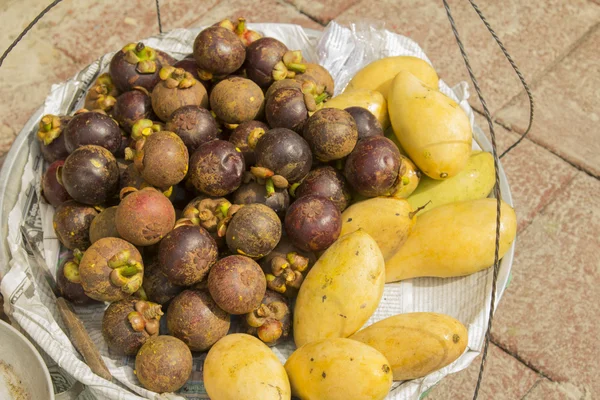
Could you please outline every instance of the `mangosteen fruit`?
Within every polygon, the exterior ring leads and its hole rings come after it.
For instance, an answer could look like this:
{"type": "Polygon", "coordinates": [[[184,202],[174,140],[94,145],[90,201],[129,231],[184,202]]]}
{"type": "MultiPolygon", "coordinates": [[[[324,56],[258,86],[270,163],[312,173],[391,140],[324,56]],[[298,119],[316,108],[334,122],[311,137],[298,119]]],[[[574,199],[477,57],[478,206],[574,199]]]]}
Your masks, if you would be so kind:
{"type": "Polygon", "coordinates": [[[156,189],[151,187],[146,187],[140,190],[133,188],[124,188],[121,192],[121,202],[118,207],[115,218],[117,231],[122,238],[138,246],[148,246],[159,242],[165,235],[171,231],[175,224],[175,211],[172,204],[165,195],[156,189]]]}
{"type": "Polygon", "coordinates": [[[287,78],[292,78],[296,72],[304,72],[305,66],[302,62],[302,55],[300,51],[291,52],[283,43],[276,39],[269,37],[264,37],[255,41],[247,47],[246,54],[245,68],[248,78],[252,80],[263,89],[267,89],[273,82],[287,78]]]}
{"type": "Polygon", "coordinates": [[[208,282],[208,287],[210,294],[220,308],[231,314],[237,315],[249,313],[259,306],[264,296],[266,289],[266,281],[264,273],[258,264],[251,258],[239,255],[232,255],[220,259],[212,268],[209,273],[208,282]]]}
{"type": "Polygon", "coordinates": [[[188,72],[181,68],[177,68],[170,66],[165,66],[160,71],[160,81],[155,87],[151,95],[152,108],[157,116],[164,121],[168,120],[173,112],[182,107],[188,105],[193,105],[208,108],[208,95],[205,88],[188,72]]]}
{"type": "Polygon", "coordinates": [[[62,297],[77,305],[87,305],[97,302],[85,294],[84,290],[81,284],[81,279],[79,273],[79,263],[83,255],[81,251],[76,248],[73,252],[69,252],[60,264],[56,274],[57,280],[57,288],[62,297]]]}
{"type": "Polygon", "coordinates": [[[159,332],[160,317],[164,314],[160,305],[155,303],[143,300],[129,298],[112,302],[105,311],[102,323],[102,334],[110,350],[115,353],[126,355],[135,355],[147,339],[153,336],[157,336],[159,332]]]}
{"type": "Polygon", "coordinates": [[[200,226],[193,224],[191,220],[187,219],[180,219],[176,224],[173,230],[168,233],[160,243],[158,253],[158,262],[162,271],[173,284],[183,286],[190,286],[202,281],[207,275],[210,269],[217,260],[218,256],[218,249],[215,241],[207,231],[200,226]]]}
{"type": "Polygon", "coordinates": [[[383,129],[380,123],[377,119],[374,114],[367,109],[362,107],[349,107],[344,110],[352,116],[356,124],[358,133],[358,140],[371,136],[384,136],[383,129]]]}
{"type": "Polygon", "coordinates": [[[216,84],[211,92],[210,99],[210,105],[211,109],[221,121],[227,124],[234,125],[253,120],[258,119],[263,112],[264,106],[264,96],[261,88],[252,81],[248,79],[236,76],[233,76],[223,80],[216,84]]]}
{"type": "Polygon", "coordinates": [[[73,200],[69,200],[57,206],[53,219],[53,226],[59,240],[65,247],[72,250],[76,249],[85,250],[91,245],[89,234],[90,227],[93,220],[99,213],[94,207],[78,203],[73,200]]]}
{"type": "Polygon", "coordinates": [[[310,171],[303,181],[295,188],[294,193],[295,197],[298,198],[311,194],[325,197],[334,202],[341,213],[351,203],[351,193],[350,188],[343,174],[331,166],[320,166],[310,171]]]}
{"type": "Polygon", "coordinates": [[[307,121],[304,127],[303,135],[309,144],[313,155],[320,161],[327,162],[344,158],[354,149],[358,139],[358,134],[356,124],[351,115],[346,111],[334,108],[325,108],[315,112],[307,121]]]}
{"type": "Polygon", "coordinates": [[[115,219],[116,218],[117,206],[112,206],[114,207],[109,207],[101,211],[91,222],[89,234],[91,243],[94,243],[100,239],[107,237],[115,237],[120,238],[119,234],[116,228],[116,224],[115,219]]]}
{"type": "Polygon", "coordinates": [[[318,64],[314,63],[305,63],[305,69],[303,73],[296,74],[295,79],[296,79],[302,82],[306,82],[308,81],[312,82],[317,86],[316,90],[318,94],[326,93],[328,97],[332,97],[334,94],[334,82],[332,77],[330,73],[322,66],[318,64]]]}
{"type": "Polygon", "coordinates": [[[84,253],[79,266],[79,272],[82,285],[86,294],[95,300],[112,302],[123,299],[134,293],[141,287],[143,278],[143,263],[141,255],[135,246],[125,240],[118,238],[108,237],[99,240],[91,245],[84,253]]]}
{"type": "Polygon", "coordinates": [[[159,72],[162,65],[158,59],[156,50],[150,47],[145,46],[142,42],[128,44],[115,54],[111,60],[109,68],[109,73],[116,88],[121,92],[126,92],[132,90],[134,86],[140,86],[151,92],[160,79],[159,72]]]}
{"type": "Polygon", "coordinates": [[[397,146],[389,139],[384,136],[371,136],[360,140],[346,160],[344,168],[344,175],[351,186],[355,191],[361,195],[368,197],[372,197],[391,194],[398,182],[401,163],[400,154],[397,146]]]}
{"type": "Polygon", "coordinates": [[[103,147],[112,153],[118,151],[121,145],[121,140],[122,136],[118,124],[110,117],[104,114],[97,112],[83,112],[75,115],[70,121],[66,127],[64,132],[66,149],[71,153],[82,146],[89,145],[94,145],[103,147]]]}
{"type": "Polygon", "coordinates": [[[148,298],[151,301],[162,305],[168,302],[184,290],[184,287],[178,286],[170,282],[159,266],[157,257],[150,257],[146,258],[146,250],[143,255],[145,260],[144,267],[144,275],[142,287],[148,298]]]}
{"type": "Polygon", "coordinates": [[[243,173],[245,169],[245,164],[242,154],[237,150],[233,144],[223,140],[213,140],[202,145],[193,153],[190,159],[188,179],[195,189],[209,196],[217,197],[226,195],[233,192],[241,185],[243,173]]]}
{"type": "Polygon", "coordinates": [[[52,163],[58,160],[63,160],[69,155],[69,151],[66,149],[65,138],[63,132],[71,118],[67,116],[58,116],[49,114],[42,117],[39,124],[37,135],[40,145],[40,149],[43,157],[47,162],[52,163]]]}
{"type": "Polygon", "coordinates": [[[148,338],[137,353],[135,363],[135,374],[142,385],[147,389],[158,393],[175,392],[181,388],[187,381],[191,375],[193,363],[191,351],[183,341],[172,336],[163,335],[148,338]]]}
{"type": "Polygon", "coordinates": [[[180,108],[173,112],[166,125],[165,129],[175,133],[180,137],[188,149],[190,155],[201,145],[217,138],[218,132],[218,126],[216,121],[211,112],[204,108],[194,105],[188,105],[180,108]]]}
{"type": "Polygon", "coordinates": [[[221,309],[215,302],[206,290],[185,290],[172,300],[169,306],[167,314],[167,325],[169,333],[175,337],[182,340],[191,350],[200,352],[208,350],[217,341],[228,333],[230,326],[230,315],[221,309]]]}
{"type": "Polygon", "coordinates": [[[44,174],[42,180],[42,194],[46,201],[53,206],[57,207],[64,202],[72,199],[64,187],[59,180],[58,171],[64,164],[64,160],[57,160],[50,165],[44,174]]]}
{"type": "Polygon", "coordinates": [[[235,128],[229,137],[228,141],[234,145],[243,155],[247,167],[255,164],[254,149],[258,140],[263,134],[269,130],[269,126],[260,121],[254,120],[242,122],[235,128]]]}
{"type": "Polygon", "coordinates": [[[67,157],[63,166],[58,169],[59,178],[67,191],[72,198],[81,203],[93,205],[97,205],[105,203],[118,190],[119,170],[116,159],[110,151],[103,147],[94,145],[87,145],[78,148],[67,157]]]}
{"type": "Polygon", "coordinates": [[[193,54],[200,71],[200,78],[204,80],[210,80],[214,76],[224,76],[233,73],[241,67],[246,57],[246,48],[238,36],[230,30],[217,26],[212,26],[205,29],[199,33],[194,42],[193,49],[193,54]]]}
{"type": "Polygon", "coordinates": [[[112,112],[114,118],[127,133],[131,133],[132,128],[134,123],[141,119],[151,119],[153,112],[150,96],[147,90],[141,87],[134,87],[133,90],[121,94],[117,99],[112,112]]]}
{"type": "MultiPolygon", "coordinates": [[[[256,159],[256,166],[265,170],[258,170],[255,168],[253,173],[259,178],[266,179],[278,175],[282,177],[290,184],[296,183],[306,176],[311,169],[312,161],[312,154],[309,146],[305,139],[293,131],[285,128],[278,128],[270,130],[259,138],[254,151],[256,159]]],[[[287,184],[282,186],[287,188],[287,184]]]]}
{"type": "Polygon", "coordinates": [[[240,204],[240,205],[257,203],[265,205],[270,208],[281,218],[285,217],[285,213],[290,204],[290,200],[288,192],[285,188],[279,188],[273,187],[273,193],[268,193],[266,185],[258,183],[255,179],[250,181],[241,185],[233,194],[232,200],[234,204],[240,204]]]}
{"type": "Polygon", "coordinates": [[[282,232],[282,227],[280,219],[272,209],[263,204],[256,203],[246,205],[240,208],[233,216],[227,228],[226,237],[227,244],[230,250],[234,254],[240,254],[255,259],[261,258],[273,250],[281,238],[282,232]]]}
{"type": "Polygon", "coordinates": [[[312,195],[307,195],[297,199],[289,208],[285,218],[285,230],[292,243],[299,248],[305,251],[317,252],[325,250],[339,237],[341,230],[341,213],[334,203],[330,200],[322,196],[312,195]]]}

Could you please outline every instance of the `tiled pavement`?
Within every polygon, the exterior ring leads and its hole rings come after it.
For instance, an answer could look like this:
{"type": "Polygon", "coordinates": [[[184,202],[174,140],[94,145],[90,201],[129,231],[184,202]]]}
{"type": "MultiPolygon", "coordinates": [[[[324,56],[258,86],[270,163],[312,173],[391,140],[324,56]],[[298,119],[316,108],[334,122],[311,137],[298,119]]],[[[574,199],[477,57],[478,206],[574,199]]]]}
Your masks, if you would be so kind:
{"type": "MultiPolygon", "coordinates": [[[[519,222],[519,233],[512,281],[498,309],[488,364],[480,399],[594,399],[600,397],[599,367],[600,345],[595,336],[600,329],[600,291],[596,285],[600,276],[600,181],[600,108],[600,2],[588,0],[558,0],[506,1],[482,0],[476,1],[504,42],[532,87],[536,101],[536,120],[529,138],[502,160],[512,189],[519,222]]],[[[42,102],[51,84],[66,79],[99,55],[134,40],[153,34],[157,29],[152,0],[111,0],[85,1],[65,0],[29,33],[0,69],[0,155],[5,153],[28,116],[42,102]]],[[[264,22],[291,22],[318,29],[331,20],[348,21],[358,18],[369,19],[415,39],[425,50],[443,79],[451,84],[468,78],[440,0],[334,0],[330,1],[298,0],[220,1],[162,0],[163,27],[167,29],[202,25],[226,17],[246,16],[249,20],[264,22]]],[[[451,0],[450,4],[496,123],[495,128],[501,149],[512,143],[527,126],[528,102],[516,77],[467,1],[451,0]]],[[[49,0],[4,0],[0,5],[3,24],[0,46],[2,51],[49,0]]],[[[448,377],[427,395],[432,399],[471,399],[479,365],[475,363],[465,371],[448,377]]],[[[482,110],[474,96],[470,104],[482,110]]],[[[488,127],[482,117],[478,116],[481,127],[488,127]]]]}

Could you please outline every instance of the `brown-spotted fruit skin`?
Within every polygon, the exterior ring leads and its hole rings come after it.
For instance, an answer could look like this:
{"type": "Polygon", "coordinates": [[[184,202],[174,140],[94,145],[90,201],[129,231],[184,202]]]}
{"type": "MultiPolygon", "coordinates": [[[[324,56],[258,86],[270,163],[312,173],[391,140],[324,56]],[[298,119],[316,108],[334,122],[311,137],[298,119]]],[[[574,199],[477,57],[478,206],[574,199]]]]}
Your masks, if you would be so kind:
{"type": "Polygon", "coordinates": [[[244,62],[246,55],[246,50],[241,40],[231,31],[221,27],[215,26],[211,26],[200,32],[194,41],[193,54],[199,69],[217,75],[225,75],[233,73],[241,67],[244,62]]]}
{"type": "MultiPolygon", "coordinates": [[[[194,105],[188,105],[178,109],[172,113],[166,125],[165,129],[178,135],[182,140],[188,149],[190,155],[201,145],[217,138],[218,132],[218,126],[216,121],[209,110],[202,107],[194,105]]],[[[194,62],[192,59],[188,61],[194,62]]]]}
{"type": "Polygon", "coordinates": [[[218,250],[215,241],[212,237],[204,228],[194,225],[184,225],[175,227],[160,243],[158,253],[158,262],[162,272],[173,284],[181,286],[189,286],[202,281],[207,276],[210,269],[217,260],[218,256],[218,250]]]}
{"type": "MultiPolygon", "coordinates": [[[[112,302],[129,297],[135,290],[126,291],[121,287],[114,284],[111,279],[111,275],[115,269],[109,266],[109,261],[122,252],[127,252],[127,262],[136,263],[141,267],[139,273],[143,274],[143,263],[141,255],[135,246],[125,240],[117,238],[103,238],[94,243],[85,252],[79,266],[79,270],[82,285],[86,294],[95,300],[112,302]]],[[[139,281],[138,289],[142,282],[141,276],[136,274],[139,281]]]]}
{"type": "Polygon", "coordinates": [[[118,188],[119,175],[119,170],[117,162],[113,154],[103,147],[92,145],[87,145],[78,148],[68,156],[59,174],[62,180],[63,185],[71,197],[80,203],[92,205],[100,205],[108,201],[116,192],[118,188]]]}
{"type": "Polygon", "coordinates": [[[232,255],[221,259],[213,266],[209,274],[208,281],[208,287],[211,295],[220,308],[229,313],[238,315],[250,312],[259,306],[266,290],[266,280],[263,272],[259,265],[252,259],[244,256],[236,255],[232,255]]]}
{"type": "Polygon", "coordinates": [[[295,191],[296,198],[311,194],[325,197],[334,202],[341,213],[350,204],[351,198],[351,193],[349,185],[342,173],[330,166],[322,166],[312,169],[295,191]]]}
{"type": "Polygon", "coordinates": [[[144,277],[142,286],[148,298],[148,300],[162,305],[168,302],[184,290],[184,287],[175,285],[170,282],[159,266],[157,257],[154,256],[145,261],[144,270],[144,277]]]}
{"type": "Polygon", "coordinates": [[[94,207],[78,203],[73,200],[69,200],[58,206],[53,217],[53,226],[60,242],[66,247],[71,250],[78,249],[82,251],[88,248],[91,245],[89,233],[92,222],[99,213],[94,207]]]}
{"type": "Polygon", "coordinates": [[[175,185],[182,181],[185,177],[188,171],[188,167],[189,155],[188,150],[181,138],[172,132],[166,131],[160,131],[152,134],[144,139],[142,144],[137,147],[139,149],[135,159],[135,164],[142,178],[151,185],[156,187],[165,189],[175,185]]]}
{"type": "Polygon", "coordinates": [[[325,108],[315,112],[307,121],[304,127],[303,133],[311,148],[313,155],[320,161],[327,162],[344,158],[354,149],[358,139],[358,133],[355,121],[350,114],[343,110],[332,108],[325,108]]]}
{"type": "Polygon", "coordinates": [[[241,185],[245,164],[242,154],[238,152],[233,144],[223,140],[214,140],[200,146],[192,155],[190,159],[189,168],[188,181],[197,190],[209,196],[216,197],[224,196],[234,191],[241,185]]]}
{"type": "Polygon", "coordinates": [[[91,243],[93,243],[104,237],[120,237],[120,236],[116,228],[115,217],[116,219],[117,206],[112,206],[114,207],[109,207],[101,211],[92,221],[90,227],[89,234],[91,243]]]}
{"type": "Polygon", "coordinates": [[[256,166],[267,168],[274,172],[274,174],[282,176],[291,184],[299,181],[309,173],[312,165],[312,154],[309,146],[305,139],[293,131],[285,128],[279,128],[270,130],[259,139],[255,148],[256,166]]]}
{"type": "Polygon", "coordinates": [[[190,350],[184,342],[172,336],[162,335],[163,336],[152,337],[147,340],[137,353],[134,372],[143,386],[147,389],[159,393],[174,392],[181,388],[190,377],[192,370],[192,355],[190,350]]]}
{"type": "Polygon", "coordinates": [[[252,80],[262,88],[267,88],[274,82],[273,73],[276,64],[281,62],[284,55],[288,50],[285,44],[274,38],[264,37],[257,40],[248,46],[246,52],[246,56],[245,67],[248,78],[252,80]]]}
{"type": "Polygon", "coordinates": [[[230,124],[238,124],[256,119],[260,117],[264,110],[264,95],[259,86],[249,79],[233,76],[218,82],[211,91],[210,100],[210,105],[211,109],[221,121],[230,124]]]}
{"type": "MultiPolygon", "coordinates": [[[[135,355],[143,344],[151,335],[143,328],[136,327],[138,330],[134,329],[129,319],[129,315],[136,312],[136,304],[144,300],[128,298],[111,303],[104,313],[102,325],[102,332],[105,339],[110,350],[118,354],[131,355],[135,355]]],[[[155,319],[163,314],[161,310],[159,315],[152,309],[152,315],[148,315],[148,320],[155,319]]],[[[160,305],[157,309],[160,310],[160,305]]]]}
{"type": "Polygon", "coordinates": [[[146,246],[157,243],[175,226],[175,211],[172,204],[164,194],[151,187],[145,188],[128,194],[121,201],[118,207],[116,217],[116,227],[121,237],[138,246],[146,246]]]}
{"type": "Polygon", "coordinates": [[[397,184],[401,165],[400,157],[400,153],[397,146],[389,139],[383,136],[372,136],[360,140],[355,147],[351,154],[347,157],[344,169],[344,174],[349,183],[355,191],[364,196],[369,197],[373,197],[383,195],[389,195],[397,184]]]}
{"type": "Polygon", "coordinates": [[[256,203],[243,206],[237,211],[229,223],[226,234],[226,238],[227,244],[232,253],[243,255],[256,259],[263,257],[273,250],[281,238],[282,232],[282,225],[280,220],[276,213],[268,206],[256,203]]]}
{"type": "Polygon", "coordinates": [[[330,200],[324,197],[315,195],[307,195],[296,200],[289,208],[285,220],[285,230],[293,244],[303,250],[315,252],[326,250],[339,236],[341,231],[341,213],[335,204],[330,200]]]}
{"type": "Polygon", "coordinates": [[[228,333],[230,326],[230,315],[218,307],[218,306],[206,290],[200,290],[190,289],[184,291],[172,300],[169,306],[167,314],[167,326],[170,334],[184,341],[192,351],[206,351],[218,340],[228,333]]]}

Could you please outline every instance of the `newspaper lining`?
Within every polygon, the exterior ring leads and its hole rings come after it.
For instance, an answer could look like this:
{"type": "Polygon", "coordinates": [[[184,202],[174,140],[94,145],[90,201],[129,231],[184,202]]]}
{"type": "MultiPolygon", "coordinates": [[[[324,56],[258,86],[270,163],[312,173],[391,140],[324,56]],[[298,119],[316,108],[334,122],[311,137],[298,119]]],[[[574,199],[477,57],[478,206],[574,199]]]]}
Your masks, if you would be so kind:
{"type": "MultiPolygon", "coordinates": [[[[34,136],[38,121],[32,118],[23,129],[30,133],[28,161],[23,172],[21,190],[17,203],[9,215],[9,230],[8,241],[12,258],[9,269],[0,271],[4,276],[1,285],[7,311],[43,353],[51,371],[56,393],[64,392],[62,398],[95,399],[208,399],[202,380],[202,367],[205,354],[195,354],[192,376],[178,394],[157,394],[140,387],[133,371],[134,358],[111,355],[101,335],[102,316],[106,305],[76,307],[77,312],[100,351],[114,378],[109,382],[92,373],[76,351],[67,337],[55,303],[55,297],[46,275],[56,276],[56,267],[67,252],[62,251],[52,226],[53,207],[40,200],[40,184],[44,163],[34,136]],[[39,262],[26,247],[23,234],[41,252],[46,262],[39,262]],[[86,388],[75,391],[76,381],[82,382],[86,388]]],[[[467,277],[447,279],[423,278],[386,285],[381,303],[365,326],[395,314],[419,311],[433,311],[447,314],[459,319],[469,330],[469,342],[466,352],[452,364],[421,379],[395,383],[387,399],[414,400],[448,374],[465,369],[479,353],[483,343],[489,308],[492,271],[488,269],[467,277]]],[[[291,49],[301,49],[307,61],[320,63],[330,71],[336,83],[336,94],[341,92],[355,73],[368,63],[382,57],[396,55],[413,55],[431,63],[421,48],[409,38],[389,32],[376,22],[362,21],[347,27],[331,22],[319,39],[307,35],[300,26],[281,24],[251,24],[251,28],[281,40],[291,49]]],[[[54,86],[43,107],[43,113],[69,114],[82,106],[84,94],[98,75],[106,70],[113,53],[108,53],[66,82],[54,86]]],[[[199,30],[177,30],[144,40],[145,44],[168,52],[179,60],[191,52],[193,42],[199,30]]],[[[451,88],[440,80],[440,90],[457,101],[467,113],[473,127],[475,117],[468,103],[468,85],[463,82],[451,88]]],[[[293,340],[272,348],[283,363],[294,349],[293,340]]],[[[501,268],[504,276],[508,276],[510,265],[503,261],[501,268]]],[[[479,147],[474,140],[474,149],[479,147]]]]}

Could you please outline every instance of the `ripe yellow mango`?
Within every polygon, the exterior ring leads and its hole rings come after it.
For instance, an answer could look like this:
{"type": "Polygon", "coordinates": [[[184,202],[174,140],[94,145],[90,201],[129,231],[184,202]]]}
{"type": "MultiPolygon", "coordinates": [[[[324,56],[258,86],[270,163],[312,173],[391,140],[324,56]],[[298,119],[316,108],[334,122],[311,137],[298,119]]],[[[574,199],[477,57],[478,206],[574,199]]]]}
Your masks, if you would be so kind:
{"type": "Polygon", "coordinates": [[[401,164],[399,176],[400,181],[398,185],[391,194],[391,196],[399,198],[407,198],[417,189],[422,175],[414,163],[406,156],[401,154],[401,164]]]}
{"type": "Polygon", "coordinates": [[[438,88],[438,76],[434,68],[425,61],[419,58],[410,56],[393,56],[377,60],[369,64],[359,71],[349,83],[345,90],[346,91],[357,89],[367,89],[379,91],[387,100],[393,78],[402,70],[406,70],[417,77],[427,85],[433,88],[438,88]]]}
{"type": "Polygon", "coordinates": [[[358,341],[342,338],[316,340],[297,349],[290,357],[284,365],[289,378],[293,395],[303,400],[383,400],[389,392],[392,382],[392,371],[389,363],[383,355],[372,347],[358,341]]]}
{"type": "Polygon", "coordinates": [[[416,221],[415,213],[406,200],[393,197],[375,197],[354,204],[347,208],[342,214],[342,227],[340,236],[362,229],[367,233],[376,241],[385,261],[392,257],[400,248],[406,240],[409,233],[416,221]]]}
{"type": "Polygon", "coordinates": [[[284,367],[270,348],[252,335],[238,333],[225,336],[215,343],[208,353],[204,362],[203,373],[204,384],[208,395],[215,400],[237,400],[241,399],[258,400],[289,400],[291,396],[290,384],[284,367]]]}
{"type": "MultiPolygon", "coordinates": [[[[386,282],[393,282],[416,277],[454,277],[468,275],[490,267],[494,261],[496,222],[496,198],[481,199],[448,204],[438,207],[417,217],[417,221],[403,246],[386,262],[386,282]]],[[[512,207],[502,201],[501,212],[499,258],[503,257],[515,239],[517,226],[516,215],[512,207]]]]}
{"type": "Polygon", "coordinates": [[[417,312],[392,316],[371,325],[354,334],[350,338],[364,343],[374,348],[383,354],[391,365],[395,381],[415,379],[425,376],[450,364],[463,354],[468,343],[468,333],[466,327],[459,321],[454,318],[444,314],[425,312],[417,312]]]}
{"type": "Polygon", "coordinates": [[[348,90],[328,100],[324,103],[323,108],[331,108],[344,109],[350,107],[362,107],[368,109],[375,116],[382,126],[384,130],[390,126],[390,122],[388,112],[388,108],[386,100],[382,94],[376,91],[362,88],[364,89],[348,90]]]}
{"type": "Polygon", "coordinates": [[[435,89],[428,86],[413,75],[407,71],[400,71],[393,80],[388,101],[388,108],[392,127],[402,147],[406,151],[410,158],[424,174],[434,179],[446,179],[458,174],[466,165],[472,150],[472,133],[470,123],[466,114],[455,101],[435,89]]]}
{"type": "Polygon", "coordinates": [[[420,213],[425,213],[439,206],[455,202],[470,200],[474,200],[487,197],[493,189],[495,182],[494,160],[491,153],[480,151],[473,151],[464,169],[454,177],[443,180],[435,180],[426,176],[422,177],[421,181],[415,190],[407,199],[413,209],[427,205],[420,213]]]}
{"type": "Polygon", "coordinates": [[[319,258],[307,275],[299,290],[294,310],[293,321],[294,340],[298,347],[313,341],[326,338],[348,337],[362,327],[376,309],[383,293],[385,278],[385,265],[383,256],[375,240],[363,230],[358,230],[340,237],[319,258]]]}

